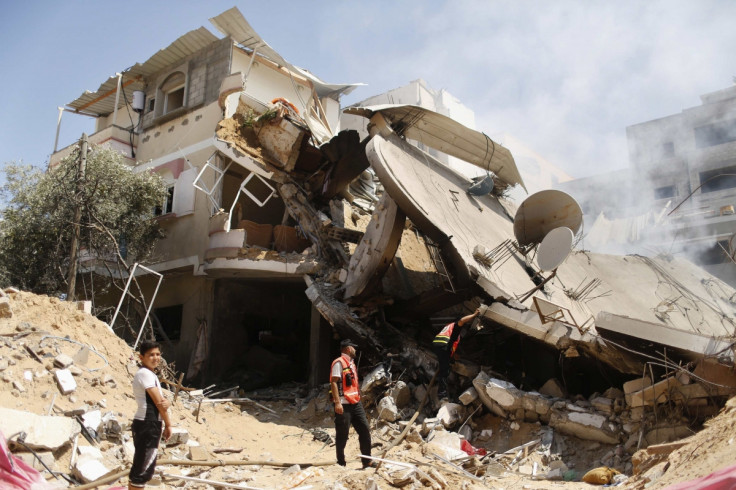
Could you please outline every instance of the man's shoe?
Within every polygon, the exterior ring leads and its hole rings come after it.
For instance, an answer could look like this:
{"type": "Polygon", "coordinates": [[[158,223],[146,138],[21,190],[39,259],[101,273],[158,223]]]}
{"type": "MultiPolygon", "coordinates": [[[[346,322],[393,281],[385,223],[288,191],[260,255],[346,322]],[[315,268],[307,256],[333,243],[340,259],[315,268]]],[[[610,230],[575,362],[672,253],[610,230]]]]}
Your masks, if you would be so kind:
{"type": "Polygon", "coordinates": [[[377,468],[378,467],[378,463],[376,461],[372,461],[372,460],[368,462],[363,464],[363,469],[373,468],[377,468]]]}

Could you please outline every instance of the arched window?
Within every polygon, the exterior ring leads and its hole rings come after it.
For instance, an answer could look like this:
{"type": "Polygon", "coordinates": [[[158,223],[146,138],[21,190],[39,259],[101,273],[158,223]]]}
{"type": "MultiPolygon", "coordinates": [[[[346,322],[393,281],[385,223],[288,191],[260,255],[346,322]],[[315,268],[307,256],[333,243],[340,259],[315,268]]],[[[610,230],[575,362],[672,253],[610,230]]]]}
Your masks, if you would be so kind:
{"type": "Polygon", "coordinates": [[[184,106],[185,98],[185,86],[186,78],[184,73],[180,72],[175,72],[168,76],[161,86],[160,89],[163,99],[163,107],[162,114],[166,114],[171,112],[184,106]]]}

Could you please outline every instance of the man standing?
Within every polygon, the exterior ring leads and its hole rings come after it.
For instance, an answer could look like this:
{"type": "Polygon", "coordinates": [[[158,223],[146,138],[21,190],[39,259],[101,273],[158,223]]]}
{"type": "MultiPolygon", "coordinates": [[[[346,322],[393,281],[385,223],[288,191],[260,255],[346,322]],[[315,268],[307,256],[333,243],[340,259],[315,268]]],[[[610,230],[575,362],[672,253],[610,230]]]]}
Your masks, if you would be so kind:
{"type": "Polygon", "coordinates": [[[450,361],[454,356],[460,340],[460,335],[462,327],[479,315],[481,310],[477,309],[473,314],[465,316],[460,319],[445,326],[435,337],[433,341],[433,345],[435,353],[438,357],[439,365],[437,376],[438,380],[438,399],[447,398],[447,379],[449,375],[449,369],[450,361]]]}
{"type": "MultiPolygon", "coordinates": [[[[358,435],[361,454],[365,456],[370,456],[371,450],[371,439],[369,426],[364,409],[360,401],[360,395],[358,375],[354,361],[357,345],[353,343],[348,338],[340,342],[341,356],[332,361],[330,379],[331,395],[335,411],[336,443],[336,449],[337,463],[342,466],[346,466],[344,451],[348,438],[349,428],[351,423],[358,435]]],[[[363,468],[373,466],[372,461],[362,457],[363,468]]]]}

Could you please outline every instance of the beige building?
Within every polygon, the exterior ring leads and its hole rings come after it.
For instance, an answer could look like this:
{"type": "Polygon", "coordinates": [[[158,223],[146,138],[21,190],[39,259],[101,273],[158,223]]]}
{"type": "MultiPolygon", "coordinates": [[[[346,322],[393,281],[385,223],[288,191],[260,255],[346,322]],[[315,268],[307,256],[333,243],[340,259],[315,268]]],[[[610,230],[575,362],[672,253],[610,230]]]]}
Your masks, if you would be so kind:
{"type": "MultiPolygon", "coordinates": [[[[158,218],[166,236],[158,243],[153,262],[144,265],[164,276],[153,305],[157,335],[163,339],[165,355],[180,371],[222,378],[237,371],[247,372],[252,365],[269,366],[260,373],[271,381],[302,380],[318,375],[310,367],[309,356],[326,356],[326,346],[310,346],[310,330],[325,328],[304,293],[303,268],[311,266],[300,252],[311,243],[300,238],[267,172],[250,157],[232,151],[215,136],[219,123],[245,101],[264,112],[276,98],[287,99],[303,117],[315,141],[324,142],[337,132],[340,96],[351,91],[356,85],[330,84],[289,63],[260,38],[235,7],[210,20],[225,37],[219,38],[203,27],[187,33],[146,60],[103,82],[95,92],[86,92],[66,106],[63,111],[95,117],[96,125],[89,142],[119,148],[135,171],[156,171],[169,185],[169,196],[161,205],[158,218]],[[200,367],[191,362],[197,349],[209,351],[209,361],[200,367]],[[220,208],[232,213],[230,223],[218,222],[220,208]],[[246,245],[254,245],[249,256],[241,253],[246,245]]],[[[156,289],[156,278],[151,274],[140,276],[149,300],[156,289]]],[[[54,149],[49,162],[51,168],[72,150],[73,145],[54,149]]],[[[88,256],[81,265],[93,272],[96,262],[88,256]]],[[[263,379],[252,379],[251,387],[263,384],[263,379]]]]}

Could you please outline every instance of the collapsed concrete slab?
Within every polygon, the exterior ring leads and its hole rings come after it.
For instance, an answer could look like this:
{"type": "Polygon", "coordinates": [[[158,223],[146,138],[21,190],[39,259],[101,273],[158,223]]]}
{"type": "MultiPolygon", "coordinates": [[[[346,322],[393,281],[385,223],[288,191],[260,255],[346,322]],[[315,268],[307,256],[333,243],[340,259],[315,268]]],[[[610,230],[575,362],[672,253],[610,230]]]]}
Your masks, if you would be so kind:
{"type": "Polygon", "coordinates": [[[43,416],[24,411],[14,410],[0,407],[0,430],[5,434],[11,435],[21,431],[27,433],[24,441],[30,448],[44,450],[56,450],[70,443],[75,436],[81,432],[81,428],[78,422],[74,419],[66,417],[50,416],[43,416]]]}

